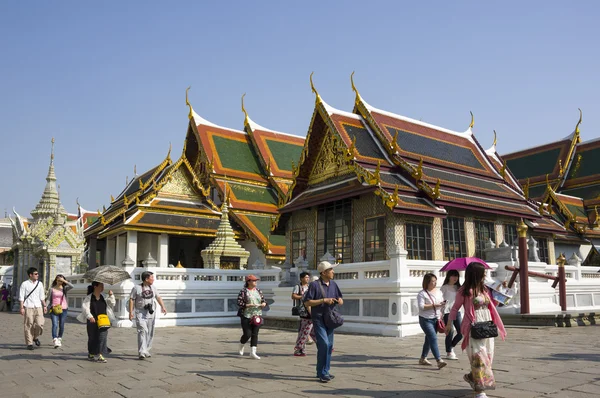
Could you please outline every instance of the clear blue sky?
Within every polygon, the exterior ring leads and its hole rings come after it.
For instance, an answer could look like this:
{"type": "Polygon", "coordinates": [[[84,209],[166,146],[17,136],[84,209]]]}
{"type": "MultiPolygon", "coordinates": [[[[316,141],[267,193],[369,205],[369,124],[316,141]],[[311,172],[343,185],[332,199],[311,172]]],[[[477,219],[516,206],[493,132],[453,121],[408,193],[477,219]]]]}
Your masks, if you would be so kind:
{"type": "Polygon", "coordinates": [[[265,127],[305,136],[315,102],[308,79],[311,70],[320,95],[333,107],[351,111],[354,98],[348,77],[353,70],[360,94],[374,106],[458,131],[465,131],[470,121],[469,111],[475,112],[475,134],[484,147],[491,146],[494,128],[498,133],[498,151],[505,153],[562,138],[571,133],[578,118],[578,106],[584,111],[581,129],[584,141],[598,137],[600,123],[600,54],[598,50],[600,7],[597,2],[531,1],[491,2],[277,1],[175,1],[84,2],[80,1],[0,1],[0,168],[3,181],[0,193],[0,217],[14,206],[23,215],[29,215],[42,194],[48,167],[51,136],[56,138],[55,170],[61,187],[61,201],[69,212],[76,212],[76,197],[89,211],[103,207],[124,188],[126,176],[132,177],[134,164],[140,173],[163,160],[171,141],[175,159],[180,153],[187,128],[185,88],[191,84],[190,101],[201,116],[221,126],[243,128],[240,96],[246,91],[246,107],[252,119],[265,127]]]}

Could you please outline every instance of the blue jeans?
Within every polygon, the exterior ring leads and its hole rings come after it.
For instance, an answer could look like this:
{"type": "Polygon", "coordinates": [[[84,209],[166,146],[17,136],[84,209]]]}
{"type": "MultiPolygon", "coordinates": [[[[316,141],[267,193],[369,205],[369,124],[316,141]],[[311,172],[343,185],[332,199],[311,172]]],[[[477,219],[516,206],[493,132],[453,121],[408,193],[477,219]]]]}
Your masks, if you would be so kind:
{"type": "Polygon", "coordinates": [[[439,351],[437,338],[436,327],[437,319],[430,319],[419,316],[419,323],[421,328],[425,334],[425,338],[423,346],[421,357],[426,359],[430,350],[430,348],[436,360],[440,360],[441,359],[439,351]]]}
{"type": "Polygon", "coordinates": [[[316,336],[317,352],[316,377],[323,377],[329,375],[330,363],[334,341],[334,330],[326,327],[323,321],[323,316],[317,316],[313,318],[313,325],[315,336],[316,336]]]}
{"type": "MultiPolygon", "coordinates": [[[[461,326],[462,316],[460,312],[458,312],[457,317],[453,322],[454,328],[457,334],[454,337],[454,332],[452,331],[446,336],[445,341],[446,353],[451,352],[454,347],[458,344],[463,337],[461,333],[461,326]]],[[[444,324],[448,323],[449,314],[444,314],[444,324]]]]}
{"type": "Polygon", "coordinates": [[[68,309],[63,309],[62,314],[58,315],[51,313],[52,328],[52,339],[58,338],[62,338],[64,330],[64,326],[67,316],[68,309]]]}

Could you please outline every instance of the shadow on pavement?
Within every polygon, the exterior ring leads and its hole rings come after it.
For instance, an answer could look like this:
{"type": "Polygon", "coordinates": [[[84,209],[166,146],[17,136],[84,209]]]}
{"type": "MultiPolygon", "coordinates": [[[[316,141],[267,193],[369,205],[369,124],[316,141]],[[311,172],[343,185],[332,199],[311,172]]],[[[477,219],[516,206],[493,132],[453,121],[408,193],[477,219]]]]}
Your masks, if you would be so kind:
{"type": "MultiPolygon", "coordinates": [[[[301,390],[301,392],[306,394],[325,395],[348,396],[362,396],[366,397],[379,396],[392,396],[418,398],[448,397],[449,391],[451,390],[441,389],[419,390],[404,390],[400,389],[391,391],[372,390],[368,390],[349,388],[341,388],[337,389],[301,390]]],[[[460,390],[456,390],[452,389],[452,396],[457,397],[473,396],[473,391],[468,389],[460,390]]],[[[329,386],[335,385],[333,381],[327,384],[329,386]]]]}
{"type": "Polygon", "coordinates": [[[575,353],[559,353],[555,354],[551,354],[550,356],[537,358],[539,360],[552,360],[556,361],[573,360],[581,361],[582,360],[587,361],[600,362],[600,354],[575,353]]]}
{"type": "Polygon", "coordinates": [[[286,380],[309,381],[313,381],[318,382],[318,378],[310,376],[289,375],[285,375],[270,373],[258,373],[243,371],[235,371],[225,370],[223,371],[216,371],[190,372],[200,377],[205,378],[212,380],[216,377],[221,377],[225,376],[230,377],[247,377],[260,379],[277,380],[286,380]]]}

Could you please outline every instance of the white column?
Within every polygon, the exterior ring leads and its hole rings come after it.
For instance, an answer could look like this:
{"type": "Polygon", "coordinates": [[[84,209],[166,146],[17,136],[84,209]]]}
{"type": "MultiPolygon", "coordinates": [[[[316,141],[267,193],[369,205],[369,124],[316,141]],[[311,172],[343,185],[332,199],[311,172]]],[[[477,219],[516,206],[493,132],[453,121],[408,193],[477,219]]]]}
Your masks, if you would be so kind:
{"type": "Polygon", "coordinates": [[[168,267],[168,245],[169,239],[168,234],[163,233],[158,236],[158,267],[168,267]]]}
{"type": "Polygon", "coordinates": [[[138,238],[137,231],[128,231],[127,233],[126,254],[126,258],[128,257],[132,260],[137,263],[137,248],[138,238]]]}
{"type": "Polygon", "coordinates": [[[123,234],[116,237],[116,252],[114,265],[121,265],[122,261],[125,259],[126,251],[126,236],[127,235],[123,234]]]}
{"type": "Polygon", "coordinates": [[[116,265],[116,256],[115,258],[116,250],[116,238],[107,238],[106,243],[106,255],[105,259],[106,265],[116,265]]]}

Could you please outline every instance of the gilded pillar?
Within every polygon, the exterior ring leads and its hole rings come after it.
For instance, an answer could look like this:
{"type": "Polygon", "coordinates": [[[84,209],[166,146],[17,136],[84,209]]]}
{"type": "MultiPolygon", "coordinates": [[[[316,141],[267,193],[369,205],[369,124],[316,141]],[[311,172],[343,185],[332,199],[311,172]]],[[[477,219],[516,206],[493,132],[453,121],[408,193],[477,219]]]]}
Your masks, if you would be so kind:
{"type": "Polygon", "coordinates": [[[442,219],[438,217],[434,217],[432,225],[432,234],[433,256],[433,260],[439,261],[443,260],[444,256],[443,249],[443,223],[442,219]]]}

